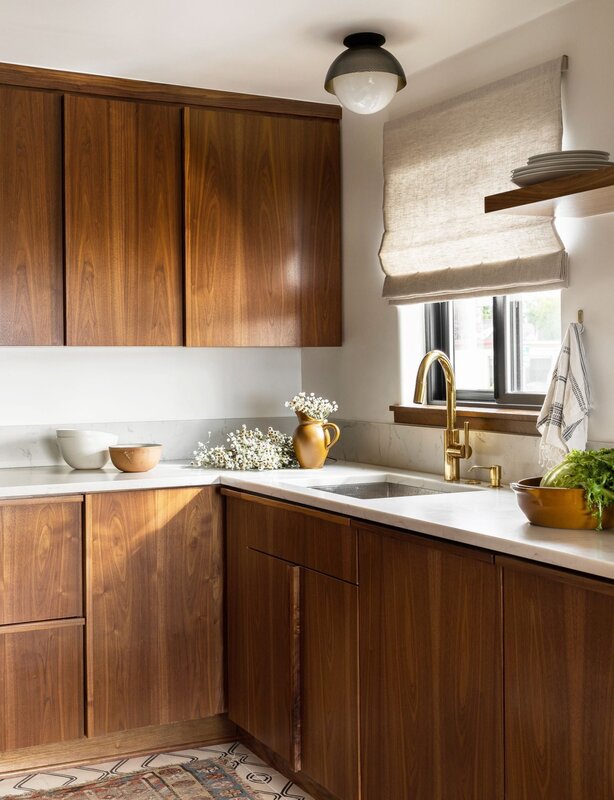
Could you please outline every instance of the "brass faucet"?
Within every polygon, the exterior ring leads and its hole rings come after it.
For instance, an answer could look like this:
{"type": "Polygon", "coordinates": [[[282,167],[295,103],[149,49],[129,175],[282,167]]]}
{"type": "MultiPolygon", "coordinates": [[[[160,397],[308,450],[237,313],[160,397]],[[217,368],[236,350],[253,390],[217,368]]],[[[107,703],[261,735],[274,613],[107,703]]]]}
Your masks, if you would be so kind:
{"type": "Polygon", "coordinates": [[[431,366],[436,362],[440,364],[444,373],[446,385],[446,407],[447,415],[446,428],[444,434],[444,477],[446,481],[458,481],[460,477],[459,460],[471,457],[472,449],[469,444],[469,422],[464,422],[464,444],[460,443],[460,431],[456,426],[456,388],[454,372],[451,362],[443,352],[438,350],[432,350],[425,355],[420,364],[416,379],[414,399],[414,403],[424,404],[426,399],[426,379],[431,366]]]}

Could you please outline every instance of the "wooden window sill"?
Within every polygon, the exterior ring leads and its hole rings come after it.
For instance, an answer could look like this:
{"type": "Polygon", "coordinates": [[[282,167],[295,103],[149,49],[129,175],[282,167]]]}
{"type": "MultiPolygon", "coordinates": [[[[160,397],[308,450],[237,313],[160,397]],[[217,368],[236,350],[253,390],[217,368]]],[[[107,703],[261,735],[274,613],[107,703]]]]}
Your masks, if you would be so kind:
{"type": "MultiPolygon", "coordinates": [[[[539,436],[536,426],[539,411],[530,409],[506,408],[464,407],[460,405],[457,409],[458,426],[462,428],[463,422],[468,421],[472,430],[486,431],[522,435],[539,436]]],[[[390,410],[394,412],[394,422],[404,424],[425,427],[445,428],[446,422],[446,411],[445,406],[421,405],[408,406],[390,405],[390,410]]]]}

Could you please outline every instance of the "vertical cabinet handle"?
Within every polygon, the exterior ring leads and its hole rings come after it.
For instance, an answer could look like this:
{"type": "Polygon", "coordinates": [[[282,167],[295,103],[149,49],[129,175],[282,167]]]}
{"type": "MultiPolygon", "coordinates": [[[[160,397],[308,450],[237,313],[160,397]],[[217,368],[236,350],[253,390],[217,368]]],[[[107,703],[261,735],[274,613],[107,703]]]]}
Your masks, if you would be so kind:
{"type": "Polygon", "coordinates": [[[290,573],[290,617],[291,645],[290,682],[292,695],[291,741],[291,768],[297,773],[301,768],[301,697],[300,674],[300,627],[301,623],[300,602],[301,589],[300,585],[301,575],[301,568],[297,566],[288,566],[290,573]]]}

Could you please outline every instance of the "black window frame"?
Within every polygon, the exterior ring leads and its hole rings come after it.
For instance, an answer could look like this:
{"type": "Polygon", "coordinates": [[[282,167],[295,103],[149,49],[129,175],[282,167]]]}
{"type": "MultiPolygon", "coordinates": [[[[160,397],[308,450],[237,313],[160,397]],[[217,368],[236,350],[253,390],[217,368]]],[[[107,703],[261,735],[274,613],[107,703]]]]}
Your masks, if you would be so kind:
{"type": "MultiPolygon", "coordinates": [[[[500,406],[533,409],[541,407],[546,394],[523,393],[509,390],[507,386],[508,365],[507,361],[506,332],[509,328],[518,330],[519,320],[519,304],[511,294],[508,304],[505,296],[493,296],[493,334],[494,392],[475,390],[457,390],[457,398],[460,404],[478,407],[493,407],[500,406]],[[508,307],[512,310],[513,315],[508,322],[508,307]]],[[[425,311],[426,350],[440,349],[453,360],[451,353],[452,345],[450,322],[450,303],[446,302],[426,304],[425,311]]],[[[445,403],[445,382],[442,369],[430,370],[427,389],[429,402],[434,404],[445,403]]],[[[519,374],[520,364],[512,365],[509,370],[513,376],[519,374]]]]}

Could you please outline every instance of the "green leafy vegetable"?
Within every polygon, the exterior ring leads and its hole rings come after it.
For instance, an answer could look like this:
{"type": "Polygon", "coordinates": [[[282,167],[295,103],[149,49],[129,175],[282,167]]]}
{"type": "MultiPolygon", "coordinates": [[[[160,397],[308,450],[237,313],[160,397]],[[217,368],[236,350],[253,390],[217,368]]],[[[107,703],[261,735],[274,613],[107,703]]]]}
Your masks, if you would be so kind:
{"type": "Polygon", "coordinates": [[[585,492],[585,500],[587,508],[597,518],[597,530],[603,530],[603,510],[614,503],[614,449],[604,449],[589,451],[573,450],[565,456],[564,460],[544,475],[539,485],[547,487],[570,488],[583,488],[585,492]]]}

